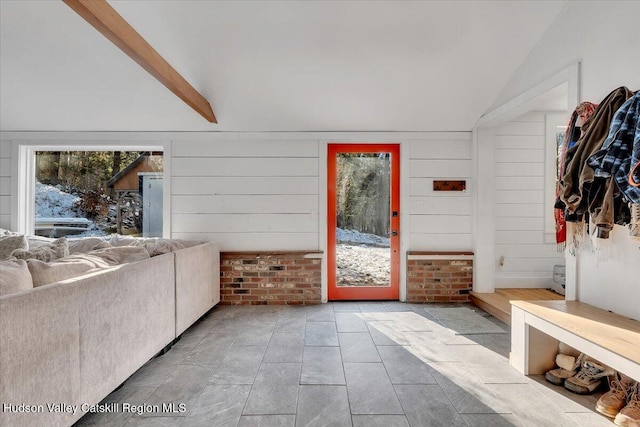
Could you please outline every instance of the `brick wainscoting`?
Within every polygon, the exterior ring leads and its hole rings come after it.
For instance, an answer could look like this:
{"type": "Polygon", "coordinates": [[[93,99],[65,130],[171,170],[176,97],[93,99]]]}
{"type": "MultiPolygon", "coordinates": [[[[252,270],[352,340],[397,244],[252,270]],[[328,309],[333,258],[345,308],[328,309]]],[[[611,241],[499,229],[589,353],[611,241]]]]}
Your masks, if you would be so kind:
{"type": "Polygon", "coordinates": [[[249,304],[253,305],[264,304],[321,304],[321,264],[322,252],[224,252],[221,255],[221,304],[249,304]]]}
{"type": "Polygon", "coordinates": [[[407,252],[407,303],[439,302],[466,302],[470,301],[469,293],[472,289],[473,267],[473,253],[467,252],[407,252]]]}

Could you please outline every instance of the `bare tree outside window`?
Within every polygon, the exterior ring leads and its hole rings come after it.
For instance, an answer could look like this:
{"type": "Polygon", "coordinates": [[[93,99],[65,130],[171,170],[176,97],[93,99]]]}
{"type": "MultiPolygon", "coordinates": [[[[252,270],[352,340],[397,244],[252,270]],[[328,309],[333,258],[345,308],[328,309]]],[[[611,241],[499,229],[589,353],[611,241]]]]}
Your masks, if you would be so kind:
{"type": "MultiPolygon", "coordinates": [[[[35,234],[50,237],[70,236],[68,237],[100,236],[115,233],[135,235],[141,235],[143,231],[143,176],[154,175],[160,176],[163,169],[162,153],[134,151],[37,151],[35,157],[35,234]]],[[[161,209],[161,204],[154,203],[155,207],[161,209]]]]}

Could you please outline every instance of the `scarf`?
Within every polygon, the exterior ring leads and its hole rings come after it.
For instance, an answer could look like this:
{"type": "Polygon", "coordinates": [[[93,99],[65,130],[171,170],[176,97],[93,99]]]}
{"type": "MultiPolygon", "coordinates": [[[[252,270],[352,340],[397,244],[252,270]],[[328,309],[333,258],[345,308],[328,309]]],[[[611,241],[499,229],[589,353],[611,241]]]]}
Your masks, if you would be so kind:
{"type": "Polygon", "coordinates": [[[561,188],[560,185],[560,179],[564,176],[567,162],[567,150],[574,145],[576,141],[572,141],[572,136],[576,130],[576,127],[583,124],[595,111],[597,105],[589,102],[582,102],[576,108],[572,114],[567,127],[561,149],[561,155],[559,165],[556,193],[556,201],[554,209],[554,213],[556,236],[556,241],[559,252],[564,252],[566,245],[566,229],[565,206],[560,197],[561,188]]]}

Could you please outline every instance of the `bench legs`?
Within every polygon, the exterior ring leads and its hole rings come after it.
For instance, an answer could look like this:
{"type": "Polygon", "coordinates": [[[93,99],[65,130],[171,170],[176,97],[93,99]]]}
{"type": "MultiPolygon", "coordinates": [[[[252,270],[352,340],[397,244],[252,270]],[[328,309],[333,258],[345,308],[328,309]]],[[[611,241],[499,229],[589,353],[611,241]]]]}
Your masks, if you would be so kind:
{"type": "Polygon", "coordinates": [[[548,335],[532,327],[525,322],[525,312],[518,308],[512,306],[511,321],[511,348],[510,361],[511,365],[524,375],[534,375],[543,374],[547,371],[555,366],[555,357],[557,353],[559,341],[548,335]]]}

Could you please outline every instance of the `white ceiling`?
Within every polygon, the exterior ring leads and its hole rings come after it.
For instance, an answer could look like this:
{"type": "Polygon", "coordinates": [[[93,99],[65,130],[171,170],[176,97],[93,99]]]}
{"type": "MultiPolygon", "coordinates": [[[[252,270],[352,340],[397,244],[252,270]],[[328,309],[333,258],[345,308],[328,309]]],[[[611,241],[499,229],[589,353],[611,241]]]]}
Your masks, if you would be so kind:
{"type": "Polygon", "coordinates": [[[209,124],[60,1],[0,1],[0,130],[177,131],[469,131],[492,103],[567,1],[469,1],[429,2],[379,1],[283,2],[261,1],[110,1],[114,8],[210,102],[220,124],[209,124]]]}

